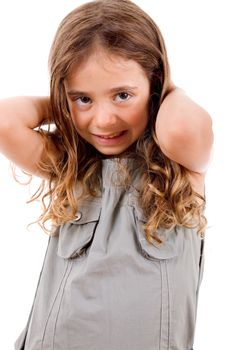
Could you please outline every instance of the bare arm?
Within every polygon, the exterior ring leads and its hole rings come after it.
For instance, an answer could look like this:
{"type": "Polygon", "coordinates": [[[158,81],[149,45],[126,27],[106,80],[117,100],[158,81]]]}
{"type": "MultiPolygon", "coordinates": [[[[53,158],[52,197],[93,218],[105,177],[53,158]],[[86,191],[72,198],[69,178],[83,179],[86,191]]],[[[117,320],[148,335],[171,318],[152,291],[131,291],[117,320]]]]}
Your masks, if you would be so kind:
{"type": "Polygon", "coordinates": [[[48,97],[16,97],[5,99],[0,101],[0,152],[19,167],[36,176],[45,177],[45,174],[41,173],[35,164],[40,160],[43,150],[42,136],[37,131],[33,129],[40,125],[42,121],[46,121],[48,118],[49,101],[48,97]]]}
{"type": "Polygon", "coordinates": [[[208,113],[202,108],[188,97],[181,89],[176,88],[170,93],[169,93],[161,105],[157,116],[156,127],[157,136],[161,149],[165,155],[187,168],[191,173],[204,174],[207,168],[210,159],[213,141],[212,122],[208,113]]]}

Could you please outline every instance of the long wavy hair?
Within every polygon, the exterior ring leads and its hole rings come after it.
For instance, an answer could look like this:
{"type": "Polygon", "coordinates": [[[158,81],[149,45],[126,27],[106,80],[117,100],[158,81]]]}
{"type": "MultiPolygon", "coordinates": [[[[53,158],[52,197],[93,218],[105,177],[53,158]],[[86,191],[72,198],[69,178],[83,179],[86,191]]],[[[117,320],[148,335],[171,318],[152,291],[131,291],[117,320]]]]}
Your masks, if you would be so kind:
{"type": "Polygon", "coordinates": [[[145,131],[133,148],[127,154],[140,161],[140,166],[143,170],[139,192],[140,203],[146,218],[145,230],[148,241],[161,241],[157,233],[160,228],[171,229],[178,225],[198,229],[199,234],[203,234],[206,222],[203,212],[205,200],[193,190],[189,180],[188,171],[182,166],[166,157],[161,151],[157,139],[155,126],[157,113],[162,102],[166,96],[172,89],[167,53],[162,35],[158,27],[150,17],[132,1],[126,0],[96,0],[85,4],[77,8],[65,17],[58,29],[52,45],[49,59],[50,83],[51,119],[55,125],[54,129],[45,131],[43,127],[38,128],[44,140],[44,152],[41,160],[38,165],[40,169],[48,174],[48,180],[43,180],[39,189],[32,197],[31,201],[41,198],[43,205],[43,212],[38,221],[44,228],[47,221],[52,222],[56,226],[74,218],[82,200],[99,195],[101,184],[101,154],[78,135],[70,115],[64,83],[72,68],[92,53],[97,44],[107,52],[118,55],[124,58],[134,60],[142,67],[150,82],[149,121],[145,131]],[[51,143],[55,145],[56,151],[51,147],[51,143]]]}

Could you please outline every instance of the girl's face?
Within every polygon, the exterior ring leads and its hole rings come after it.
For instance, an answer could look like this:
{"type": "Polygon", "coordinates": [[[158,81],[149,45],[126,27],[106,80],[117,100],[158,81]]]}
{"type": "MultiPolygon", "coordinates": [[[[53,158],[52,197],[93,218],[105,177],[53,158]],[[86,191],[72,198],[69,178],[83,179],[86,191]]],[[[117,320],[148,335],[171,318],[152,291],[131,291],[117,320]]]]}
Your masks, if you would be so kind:
{"type": "Polygon", "coordinates": [[[70,112],[74,124],[79,135],[103,154],[108,156],[120,154],[129,148],[140,136],[146,128],[148,121],[148,110],[150,91],[150,82],[140,65],[135,60],[128,60],[120,56],[104,52],[104,50],[99,50],[90,55],[85,61],[75,67],[65,81],[65,85],[70,112]]]}

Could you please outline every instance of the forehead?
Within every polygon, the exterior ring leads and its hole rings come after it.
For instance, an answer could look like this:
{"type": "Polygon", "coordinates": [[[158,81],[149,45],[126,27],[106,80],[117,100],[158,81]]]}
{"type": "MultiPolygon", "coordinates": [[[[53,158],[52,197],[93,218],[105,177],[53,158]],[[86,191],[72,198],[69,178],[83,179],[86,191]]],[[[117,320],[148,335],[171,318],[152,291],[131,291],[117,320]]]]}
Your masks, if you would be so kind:
{"type": "Polygon", "coordinates": [[[107,84],[121,84],[126,85],[130,83],[139,85],[148,81],[146,74],[141,66],[134,60],[126,58],[117,54],[111,53],[105,51],[100,49],[101,50],[96,50],[82,60],[82,62],[77,64],[73,66],[66,80],[67,84],[72,87],[72,85],[84,87],[96,83],[100,85],[107,84]]]}

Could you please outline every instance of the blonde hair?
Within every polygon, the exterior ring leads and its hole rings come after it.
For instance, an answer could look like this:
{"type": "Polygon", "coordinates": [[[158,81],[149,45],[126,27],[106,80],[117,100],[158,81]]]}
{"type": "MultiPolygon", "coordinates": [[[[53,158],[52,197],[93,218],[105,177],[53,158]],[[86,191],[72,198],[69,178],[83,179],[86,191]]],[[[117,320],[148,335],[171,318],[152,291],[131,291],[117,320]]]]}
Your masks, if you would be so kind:
{"type": "Polygon", "coordinates": [[[160,227],[170,229],[176,226],[197,227],[199,233],[203,233],[206,221],[203,215],[204,199],[193,190],[188,177],[188,172],[185,168],[168,158],[162,153],[157,140],[155,128],[156,117],[159,107],[166,96],[171,90],[171,84],[168,60],[164,41],[159,29],[152,19],[134,3],[128,0],[97,0],[85,4],[77,8],[65,17],[59,27],[51,48],[49,63],[50,73],[51,118],[55,125],[55,130],[45,132],[42,128],[38,129],[44,140],[44,153],[42,159],[38,165],[40,169],[48,174],[48,181],[43,180],[40,187],[31,200],[41,197],[44,204],[44,211],[38,220],[45,229],[45,222],[49,220],[56,226],[74,218],[80,202],[89,197],[98,195],[101,184],[101,160],[102,156],[95,148],[83,141],[77,133],[71,119],[64,85],[64,81],[74,65],[78,64],[88,55],[92,53],[97,44],[109,53],[133,60],[140,64],[150,81],[149,121],[145,131],[136,144],[134,149],[128,152],[131,158],[140,159],[144,172],[141,180],[140,203],[147,221],[145,230],[148,241],[161,241],[157,234],[160,227]],[[55,145],[57,152],[53,152],[50,147],[51,142],[55,145]],[[197,197],[202,198],[202,204],[198,203],[197,197]],[[77,190],[78,186],[80,190],[77,198],[77,190]]]}

